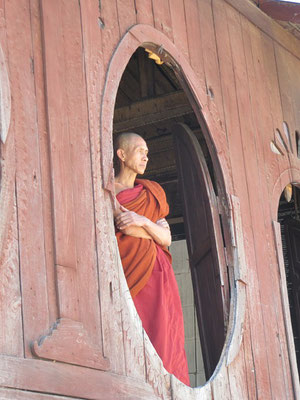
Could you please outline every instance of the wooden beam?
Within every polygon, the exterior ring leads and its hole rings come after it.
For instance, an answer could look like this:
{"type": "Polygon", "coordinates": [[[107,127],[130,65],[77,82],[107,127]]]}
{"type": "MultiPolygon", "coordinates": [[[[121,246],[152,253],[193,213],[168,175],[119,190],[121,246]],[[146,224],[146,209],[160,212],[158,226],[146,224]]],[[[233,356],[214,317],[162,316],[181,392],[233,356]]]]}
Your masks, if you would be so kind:
{"type": "MultiPolygon", "coordinates": [[[[5,356],[0,356],[0,386],[8,388],[52,394],[60,395],[84,399],[97,400],[111,400],[125,398],[135,398],[148,400],[157,398],[151,386],[143,381],[111,373],[58,362],[54,362],[5,356]]],[[[27,399],[32,398],[28,395],[27,399]]]]}
{"type": "Polygon", "coordinates": [[[172,93],[154,98],[140,101],[127,106],[116,109],[114,115],[114,133],[125,131],[161,121],[191,113],[193,112],[192,108],[188,101],[184,92],[182,91],[177,91],[172,93]]]}
{"type": "Polygon", "coordinates": [[[280,26],[280,24],[267,15],[258,8],[257,5],[248,0],[223,0],[229,4],[233,7],[243,15],[251,22],[269,36],[275,41],[288,50],[293,54],[300,59],[300,50],[299,41],[297,38],[280,26]]]}

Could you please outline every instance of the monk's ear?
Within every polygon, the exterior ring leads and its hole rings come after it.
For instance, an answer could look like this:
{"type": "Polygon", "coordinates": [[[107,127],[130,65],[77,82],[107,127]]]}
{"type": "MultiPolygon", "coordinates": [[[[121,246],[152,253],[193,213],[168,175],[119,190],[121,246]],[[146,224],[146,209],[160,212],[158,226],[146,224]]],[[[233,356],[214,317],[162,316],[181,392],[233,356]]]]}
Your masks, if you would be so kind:
{"type": "Polygon", "coordinates": [[[118,149],[116,153],[117,153],[118,158],[121,160],[123,160],[125,156],[125,153],[123,149],[118,149]]]}

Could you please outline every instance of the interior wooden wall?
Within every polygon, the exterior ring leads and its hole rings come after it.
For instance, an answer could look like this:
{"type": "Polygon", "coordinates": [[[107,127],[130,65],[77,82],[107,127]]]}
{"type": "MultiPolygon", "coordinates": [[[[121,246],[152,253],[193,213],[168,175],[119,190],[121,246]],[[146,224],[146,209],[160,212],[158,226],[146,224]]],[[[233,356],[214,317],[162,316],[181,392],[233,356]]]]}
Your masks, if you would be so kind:
{"type": "Polygon", "coordinates": [[[10,200],[0,207],[4,224],[0,271],[0,399],[54,398],[54,395],[93,399],[149,398],[285,399],[294,398],[280,292],[280,279],[272,226],[279,190],[289,181],[300,181],[300,163],[296,147],[295,130],[300,131],[300,49],[298,41],[257,10],[245,0],[238,10],[232,6],[243,1],[205,0],[0,0],[0,43],[5,55],[10,79],[12,102],[12,116],[7,142],[1,145],[3,190],[10,200]],[[186,391],[175,383],[171,394],[169,376],[164,373],[143,333],[130,300],[122,301],[128,296],[117,260],[110,193],[102,189],[101,144],[107,131],[99,132],[102,95],[110,60],[122,36],[134,24],[148,24],[164,34],[188,60],[202,88],[213,92],[212,108],[216,107],[225,136],[222,140],[222,159],[227,161],[227,191],[240,199],[247,270],[247,302],[243,341],[237,358],[210,384],[198,392],[186,391]],[[68,342],[61,329],[53,330],[58,334],[47,336],[51,326],[59,317],[77,323],[65,328],[72,338],[68,342]],[[87,338],[83,347],[76,347],[77,333],[87,338]],[[289,125],[291,147],[283,130],[283,120],[289,125]],[[270,141],[275,141],[282,155],[271,152],[270,141]],[[45,343],[51,342],[49,348],[35,341],[42,335],[46,335],[45,343]],[[275,134],[277,128],[287,145],[282,144],[275,134]],[[88,351],[97,356],[91,364],[88,351]],[[60,354],[53,352],[52,344],[60,349],[60,354]]]}

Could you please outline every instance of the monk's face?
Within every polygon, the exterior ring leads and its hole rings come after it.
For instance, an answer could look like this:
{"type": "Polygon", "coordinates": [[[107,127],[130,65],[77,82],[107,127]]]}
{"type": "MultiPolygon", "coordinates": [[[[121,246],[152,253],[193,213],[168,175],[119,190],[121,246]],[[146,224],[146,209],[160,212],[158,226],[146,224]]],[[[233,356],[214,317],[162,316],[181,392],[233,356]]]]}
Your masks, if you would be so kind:
{"type": "Polygon", "coordinates": [[[144,174],[147,165],[148,159],[148,148],[146,143],[142,137],[136,135],[130,138],[124,150],[124,166],[137,174],[144,174]]]}

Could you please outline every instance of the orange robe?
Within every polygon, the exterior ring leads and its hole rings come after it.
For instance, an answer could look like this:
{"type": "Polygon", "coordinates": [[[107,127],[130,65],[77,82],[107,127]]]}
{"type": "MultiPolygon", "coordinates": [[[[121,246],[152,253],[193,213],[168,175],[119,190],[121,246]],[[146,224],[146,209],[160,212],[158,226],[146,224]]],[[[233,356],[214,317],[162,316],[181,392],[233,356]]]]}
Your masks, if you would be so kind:
{"type": "MultiPolygon", "coordinates": [[[[167,249],[158,245],[153,239],[135,238],[118,231],[116,234],[121,258],[126,279],[138,313],[142,321],[143,326],[158,354],[162,360],[165,368],[183,382],[189,386],[188,368],[184,346],[184,328],[183,317],[177,282],[171,264],[171,256],[167,249]]],[[[168,214],[169,210],[164,191],[159,184],[146,180],[136,180],[137,187],[120,192],[117,196],[118,201],[126,208],[148,218],[155,223],[168,214]]]]}

